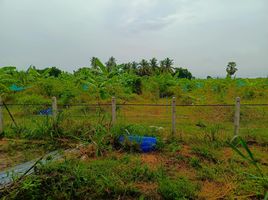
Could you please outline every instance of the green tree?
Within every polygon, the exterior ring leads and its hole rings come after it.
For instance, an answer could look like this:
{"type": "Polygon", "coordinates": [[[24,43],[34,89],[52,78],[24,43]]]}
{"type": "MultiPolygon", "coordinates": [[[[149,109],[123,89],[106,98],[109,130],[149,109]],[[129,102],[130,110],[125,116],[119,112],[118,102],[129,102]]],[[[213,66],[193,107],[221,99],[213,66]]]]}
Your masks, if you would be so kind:
{"type": "Polygon", "coordinates": [[[212,77],[208,75],[207,78],[208,79],[212,79],[212,77]]]}
{"type": "Polygon", "coordinates": [[[144,59],[143,58],[139,64],[138,75],[141,76],[150,76],[152,73],[152,69],[151,71],[150,65],[148,61],[144,59]]]}
{"type": "Polygon", "coordinates": [[[55,77],[59,77],[61,75],[62,71],[56,67],[51,67],[49,73],[49,75],[55,77]]]}
{"type": "Polygon", "coordinates": [[[110,57],[108,61],[105,63],[107,67],[109,72],[113,70],[112,69],[116,67],[117,66],[116,61],[116,60],[113,56],[111,57],[110,57]]]}
{"type": "Polygon", "coordinates": [[[163,73],[172,73],[173,71],[173,65],[174,63],[172,59],[168,58],[165,59],[161,61],[160,62],[160,71],[163,73]]]}
{"type": "Polygon", "coordinates": [[[193,77],[190,71],[187,70],[189,69],[183,68],[175,68],[175,70],[174,77],[179,78],[181,78],[192,79],[193,77]]]}
{"type": "Polygon", "coordinates": [[[128,63],[124,63],[120,66],[122,66],[122,70],[125,72],[129,73],[132,69],[132,63],[130,62],[128,63]]]}
{"type": "Polygon", "coordinates": [[[150,61],[150,64],[149,62],[151,69],[152,67],[152,71],[155,73],[158,73],[159,69],[158,62],[156,58],[152,58],[150,61]]]}
{"type": "Polygon", "coordinates": [[[98,58],[96,57],[92,57],[90,61],[91,62],[91,66],[94,70],[95,69],[99,66],[97,66],[97,62],[98,58]]]}
{"type": "Polygon", "coordinates": [[[226,69],[227,75],[227,77],[231,77],[230,78],[235,74],[238,69],[236,67],[236,62],[229,62],[226,69]]]}
{"type": "Polygon", "coordinates": [[[139,63],[135,62],[134,60],[132,63],[132,69],[137,69],[138,67],[139,63]]]}
{"type": "Polygon", "coordinates": [[[35,70],[36,72],[44,77],[59,77],[61,75],[62,71],[56,67],[49,67],[42,69],[36,69],[36,67],[32,65],[29,65],[31,66],[27,69],[26,73],[30,73],[28,72],[34,73],[35,70]]]}

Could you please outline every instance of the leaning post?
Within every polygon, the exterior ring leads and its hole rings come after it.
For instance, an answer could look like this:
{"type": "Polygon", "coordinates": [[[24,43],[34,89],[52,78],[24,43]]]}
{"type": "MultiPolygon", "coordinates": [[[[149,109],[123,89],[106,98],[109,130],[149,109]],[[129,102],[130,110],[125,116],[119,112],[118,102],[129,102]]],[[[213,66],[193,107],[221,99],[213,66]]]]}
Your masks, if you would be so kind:
{"type": "Polygon", "coordinates": [[[114,97],[112,97],[112,124],[114,125],[116,121],[116,98],[114,97]]]}
{"type": "Polygon", "coordinates": [[[176,99],[174,96],[172,99],[172,134],[173,136],[176,132],[176,99]]]}
{"type": "Polygon", "coordinates": [[[1,96],[0,97],[0,134],[3,133],[4,129],[3,122],[3,104],[1,96]]]}
{"type": "Polygon", "coordinates": [[[52,97],[52,112],[53,120],[55,120],[56,122],[58,112],[57,103],[57,98],[56,97],[52,97]]]}
{"type": "Polygon", "coordinates": [[[237,136],[238,136],[239,132],[240,120],[240,97],[237,97],[236,100],[235,109],[234,124],[234,135],[237,136]]]}

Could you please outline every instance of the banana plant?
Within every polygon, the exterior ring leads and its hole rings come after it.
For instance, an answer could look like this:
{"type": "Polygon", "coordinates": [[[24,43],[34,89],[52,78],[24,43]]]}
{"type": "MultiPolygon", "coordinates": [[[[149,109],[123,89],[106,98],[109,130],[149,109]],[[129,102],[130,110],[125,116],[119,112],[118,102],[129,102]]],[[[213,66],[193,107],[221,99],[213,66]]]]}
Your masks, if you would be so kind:
{"type": "Polygon", "coordinates": [[[76,79],[75,81],[76,85],[85,85],[87,86],[97,94],[98,94],[98,99],[104,99],[108,97],[107,86],[114,83],[118,79],[114,78],[119,75],[120,67],[122,66],[115,66],[109,70],[98,58],[94,58],[94,68],[83,68],[79,70],[80,71],[76,73],[76,79]]]}
{"type": "Polygon", "coordinates": [[[9,92],[9,85],[16,83],[17,81],[14,77],[13,75],[17,72],[15,67],[4,67],[0,69],[0,92],[2,96],[9,92]]]}

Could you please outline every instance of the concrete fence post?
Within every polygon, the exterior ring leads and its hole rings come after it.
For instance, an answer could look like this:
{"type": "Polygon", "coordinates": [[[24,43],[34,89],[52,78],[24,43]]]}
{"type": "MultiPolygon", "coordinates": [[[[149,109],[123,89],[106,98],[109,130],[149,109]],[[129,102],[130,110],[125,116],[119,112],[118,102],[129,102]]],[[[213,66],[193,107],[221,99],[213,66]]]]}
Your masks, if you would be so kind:
{"type": "Polygon", "coordinates": [[[234,124],[234,134],[236,137],[239,133],[240,119],[240,97],[237,97],[236,100],[235,109],[234,124]]]}
{"type": "Polygon", "coordinates": [[[115,124],[116,120],[116,98],[114,97],[112,97],[112,124],[115,124]]]}
{"type": "Polygon", "coordinates": [[[1,96],[0,97],[0,134],[3,133],[4,129],[3,120],[3,104],[1,96]]]}
{"type": "Polygon", "coordinates": [[[176,99],[174,96],[172,99],[172,134],[173,136],[176,132],[176,99]]]}
{"type": "Polygon", "coordinates": [[[52,97],[52,115],[54,120],[58,119],[57,118],[58,111],[57,104],[57,98],[56,97],[52,97]]]}

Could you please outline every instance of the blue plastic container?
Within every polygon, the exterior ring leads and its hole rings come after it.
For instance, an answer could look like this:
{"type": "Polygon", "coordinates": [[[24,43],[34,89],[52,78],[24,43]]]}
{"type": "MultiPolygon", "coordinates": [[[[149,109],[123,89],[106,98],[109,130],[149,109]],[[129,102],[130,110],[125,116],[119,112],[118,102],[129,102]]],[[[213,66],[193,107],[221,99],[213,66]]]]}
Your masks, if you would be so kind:
{"type": "Polygon", "coordinates": [[[47,109],[39,111],[39,115],[52,115],[52,109],[50,108],[47,109]]]}
{"type": "Polygon", "coordinates": [[[137,136],[133,135],[128,135],[130,136],[120,136],[119,141],[120,143],[124,143],[126,140],[132,143],[134,143],[138,144],[142,152],[147,153],[145,152],[149,152],[155,150],[157,142],[157,139],[154,137],[137,136]]]}

